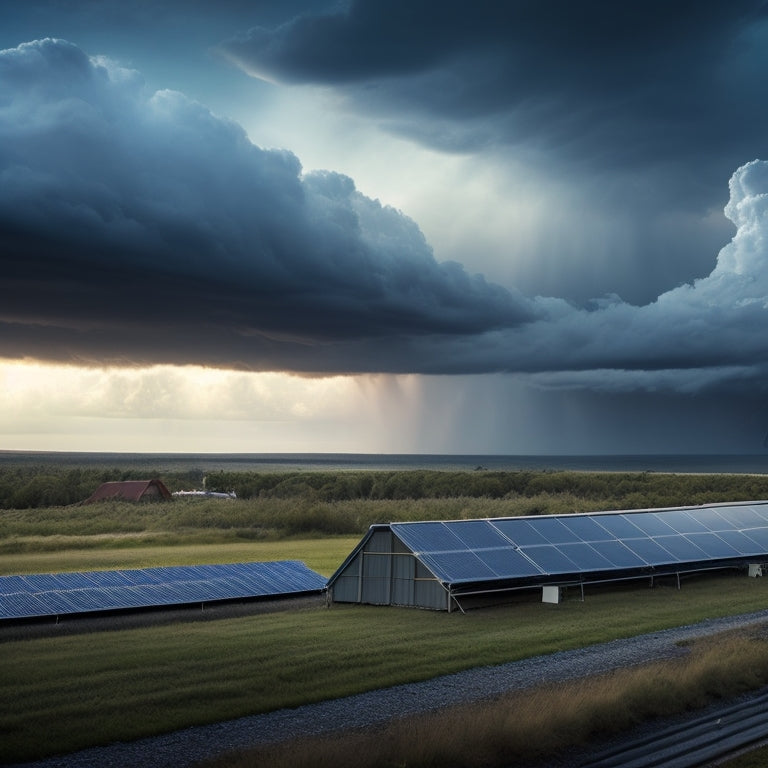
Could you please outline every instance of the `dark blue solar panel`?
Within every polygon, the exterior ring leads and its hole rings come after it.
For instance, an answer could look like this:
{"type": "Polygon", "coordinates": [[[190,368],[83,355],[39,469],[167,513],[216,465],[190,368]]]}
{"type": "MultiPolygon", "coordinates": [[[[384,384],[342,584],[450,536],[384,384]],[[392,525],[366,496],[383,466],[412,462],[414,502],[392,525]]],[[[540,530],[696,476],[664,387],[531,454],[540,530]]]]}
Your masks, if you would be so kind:
{"type": "Polygon", "coordinates": [[[3,577],[3,588],[2,593],[8,594],[12,594],[16,592],[27,592],[27,586],[23,576],[17,575],[3,577]]]}
{"type": "Polygon", "coordinates": [[[21,577],[29,584],[28,591],[42,592],[70,588],[71,581],[64,575],[60,576],[56,574],[32,574],[21,577]]]}
{"type": "Polygon", "coordinates": [[[720,531],[717,535],[729,545],[743,555],[749,556],[753,556],[764,553],[766,551],[750,537],[739,531],[730,530],[720,531]]]}
{"type": "Polygon", "coordinates": [[[439,522],[419,522],[417,523],[408,523],[392,524],[392,529],[396,531],[399,538],[414,552],[454,551],[467,549],[466,545],[454,535],[445,523],[439,522]]]}
{"type": "Polygon", "coordinates": [[[622,514],[607,514],[603,515],[596,515],[594,520],[615,538],[620,540],[639,536],[643,533],[635,526],[622,514]]]}
{"type": "Polygon", "coordinates": [[[630,515],[626,515],[627,519],[644,533],[651,537],[674,534],[677,532],[672,528],[658,515],[651,512],[645,513],[637,513],[630,515]]]}
{"type": "Polygon", "coordinates": [[[671,535],[655,537],[655,541],[680,561],[689,561],[694,562],[698,560],[704,560],[708,559],[707,554],[686,537],[680,534],[675,534],[671,535]]]}
{"type": "Polygon", "coordinates": [[[464,521],[454,521],[446,523],[452,533],[469,549],[478,549],[493,548],[509,546],[510,542],[487,520],[468,520],[464,521]]]}
{"type": "Polygon", "coordinates": [[[544,572],[550,574],[574,574],[580,570],[576,564],[560,551],[560,548],[553,545],[536,545],[523,548],[521,551],[529,558],[544,572]]]}
{"type": "Polygon", "coordinates": [[[741,529],[766,526],[766,522],[765,518],[756,512],[754,508],[747,506],[733,506],[729,507],[724,507],[719,509],[719,513],[725,518],[734,522],[737,527],[741,529]]]}
{"type": "Polygon", "coordinates": [[[551,543],[541,533],[536,530],[524,519],[511,519],[507,520],[494,520],[492,524],[517,546],[524,546],[551,543]]]}
{"type": "Polygon", "coordinates": [[[439,579],[444,582],[457,583],[464,581],[472,581],[491,580],[497,578],[496,573],[475,554],[468,551],[459,551],[457,552],[443,552],[421,553],[421,559],[434,574],[439,579]]]}
{"type": "Polygon", "coordinates": [[[768,528],[749,528],[740,531],[746,536],[758,544],[760,551],[764,552],[768,552],[768,528]]]}
{"type": "Polygon", "coordinates": [[[678,533],[702,533],[711,532],[709,528],[700,520],[698,520],[686,511],[680,510],[674,510],[665,512],[659,514],[663,515],[663,520],[678,533]]]}
{"type": "Polygon", "coordinates": [[[685,536],[699,548],[706,553],[709,558],[715,559],[739,557],[741,553],[728,544],[720,535],[713,533],[690,533],[685,536]]]}
{"type": "Polygon", "coordinates": [[[577,565],[579,571],[596,571],[609,570],[613,569],[614,565],[594,548],[594,547],[587,543],[577,542],[578,543],[562,544],[557,548],[566,556],[577,565]]]}
{"type": "Polygon", "coordinates": [[[130,584],[131,580],[121,571],[101,571],[85,573],[82,575],[94,586],[100,587],[117,586],[124,586],[130,584]]]}
{"type": "Polygon", "coordinates": [[[615,537],[610,534],[591,517],[579,515],[575,515],[571,518],[567,517],[560,517],[561,522],[573,533],[576,538],[586,542],[591,542],[608,540],[615,537]]]}
{"type": "Polygon", "coordinates": [[[676,557],[653,540],[649,538],[637,538],[635,539],[628,539],[623,542],[625,546],[636,554],[648,564],[654,566],[666,565],[675,563],[679,561],[676,557]]]}
{"type": "Polygon", "coordinates": [[[0,577],[0,619],[70,614],[75,613],[172,605],[251,597],[279,595],[322,590],[327,581],[298,560],[277,562],[203,566],[187,566],[104,572],[45,574],[0,577]]]}
{"type": "Polygon", "coordinates": [[[627,548],[624,544],[616,540],[595,542],[590,545],[607,560],[611,562],[616,569],[621,569],[642,568],[647,565],[645,561],[627,548]]]}
{"type": "Polygon", "coordinates": [[[548,543],[555,544],[559,544],[573,541],[573,533],[556,518],[541,517],[530,519],[529,522],[530,526],[542,536],[548,543]]]}
{"type": "Polygon", "coordinates": [[[32,594],[15,592],[16,593],[0,594],[0,618],[15,618],[41,616],[50,615],[47,606],[44,601],[32,594]]]}
{"type": "Polygon", "coordinates": [[[701,522],[711,531],[716,532],[724,530],[733,530],[739,528],[736,524],[728,521],[713,508],[689,509],[689,514],[696,520],[701,522]]]}
{"type": "Polygon", "coordinates": [[[478,550],[477,555],[482,561],[487,566],[500,578],[522,578],[542,575],[543,572],[519,551],[511,548],[478,550]]]}

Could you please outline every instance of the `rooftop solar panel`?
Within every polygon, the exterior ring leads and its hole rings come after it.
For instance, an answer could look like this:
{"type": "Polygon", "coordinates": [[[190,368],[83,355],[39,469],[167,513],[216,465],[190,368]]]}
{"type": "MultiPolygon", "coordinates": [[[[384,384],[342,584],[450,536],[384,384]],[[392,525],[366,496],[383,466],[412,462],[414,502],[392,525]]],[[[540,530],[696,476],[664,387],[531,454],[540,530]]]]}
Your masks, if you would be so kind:
{"type": "Polygon", "coordinates": [[[758,544],[760,551],[764,551],[768,550],[768,528],[748,528],[741,531],[743,534],[758,544]]]}
{"type": "Polygon", "coordinates": [[[470,549],[484,549],[510,546],[509,540],[487,520],[466,520],[451,523],[451,532],[455,535],[470,549]]]}
{"type": "Polygon", "coordinates": [[[719,514],[731,521],[739,528],[763,527],[766,523],[766,519],[753,508],[748,506],[733,506],[731,507],[724,507],[719,510],[719,514]]]}
{"type": "Polygon", "coordinates": [[[627,516],[620,514],[605,514],[594,516],[595,521],[609,533],[614,538],[620,540],[636,537],[643,534],[638,527],[633,524],[627,516]]]}
{"type": "Polygon", "coordinates": [[[539,576],[578,575],[615,570],[652,570],[750,557],[768,557],[768,503],[753,503],[691,508],[479,520],[389,524],[390,529],[446,584],[488,580],[493,572],[497,578],[513,579],[539,576]]]}
{"type": "Polygon", "coordinates": [[[673,534],[677,532],[660,515],[650,512],[646,513],[637,513],[627,516],[631,523],[638,528],[644,533],[650,536],[660,536],[673,534]]]}
{"type": "Polygon", "coordinates": [[[543,534],[531,526],[527,520],[517,519],[506,519],[504,520],[492,520],[494,527],[503,533],[505,537],[518,546],[545,544],[551,543],[543,535],[543,534]]]}
{"type": "Polygon", "coordinates": [[[543,537],[549,544],[560,544],[570,542],[574,540],[574,534],[557,518],[540,517],[529,520],[529,525],[543,537]]]}
{"type": "Polygon", "coordinates": [[[578,566],[557,547],[551,544],[526,547],[523,551],[525,556],[529,558],[545,573],[553,575],[579,572],[578,566]]]}
{"type": "Polygon", "coordinates": [[[300,561],[276,561],[276,562],[174,567],[77,573],[39,574],[0,577],[0,619],[19,619],[90,612],[187,604],[243,598],[275,596],[323,590],[327,581],[300,561]]]}
{"type": "Polygon", "coordinates": [[[562,518],[562,523],[579,539],[586,542],[591,542],[609,540],[613,538],[594,518],[580,515],[574,515],[572,519],[566,517],[562,518]]]}
{"type": "Polygon", "coordinates": [[[563,543],[558,547],[561,552],[577,565],[579,571],[593,571],[612,570],[614,567],[610,561],[590,544],[582,542],[563,543]]]}
{"type": "Polygon", "coordinates": [[[498,578],[525,578],[543,575],[544,572],[519,550],[509,547],[504,548],[480,550],[476,553],[483,563],[491,569],[498,578]]]}
{"type": "Polygon", "coordinates": [[[398,524],[398,534],[405,544],[415,552],[430,551],[451,551],[467,549],[466,545],[456,536],[451,532],[446,523],[442,522],[421,522],[417,523],[404,523],[398,524]]]}
{"type": "Polygon", "coordinates": [[[673,564],[680,560],[652,539],[648,538],[637,538],[624,540],[622,543],[629,549],[636,554],[650,566],[654,567],[673,564]]]}
{"type": "Polygon", "coordinates": [[[702,508],[700,509],[690,510],[689,513],[694,519],[701,522],[711,531],[716,532],[724,530],[733,530],[739,527],[735,523],[728,520],[720,514],[716,508],[702,508]]]}
{"type": "Polygon", "coordinates": [[[590,545],[606,559],[613,564],[615,569],[620,570],[643,568],[646,566],[646,562],[621,542],[617,540],[612,540],[608,541],[594,542],[590,545]]]}
{"type": "Polygon", "coordinates": [[[718,537],[736,550],[743,556],[754,556],[762,553],[762,548],[751,538],[736,530],[722,530],[717,533],[718,537]]]}
{"type": "Polygon", "coordinates": [[[496,573],[473,552],[464,551],[444,552],[422,553],[421,559],[427,566],[440,580],[459,584],[463,581],[481,581],[497,578],[496,573]]]}
{"type": "Polygon", "coordinates": [[[708,558],[714,559],[723,558],[737,558],[742,554],[730,545],[721,537],[717,534],[709,532],[694,533],[685,534],[688,539],[706,554],[708,558]]]}
{"type": "Polygon", "coordinates": [[[706,533],[712,531],[703,522],[687,512],[683,510],[672,510],[664,513],[664,521],[672,528],[679,533],[685,534],[692,533],[706,533]]]}
{"type": "Polygon", "coordinates": [[[678,560],[693,562],[709,559],[708,555],[688,538],[680,534],[675,534],[656,537],[655,541],[678,560]]]}

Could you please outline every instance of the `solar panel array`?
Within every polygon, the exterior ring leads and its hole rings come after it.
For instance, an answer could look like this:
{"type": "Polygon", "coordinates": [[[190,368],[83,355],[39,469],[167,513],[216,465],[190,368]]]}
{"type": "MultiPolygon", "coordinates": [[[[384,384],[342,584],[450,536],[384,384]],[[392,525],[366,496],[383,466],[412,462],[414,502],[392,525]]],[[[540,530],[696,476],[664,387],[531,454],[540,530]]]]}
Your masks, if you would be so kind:
{"type": "Polygon", "coordinates": [[[0,619],[17,619],[210,602],[243,598],[276,596],[323,590],[326,579],[299,561],[275,561],[212,565],[166,567],[142,569],[22,575],[0,577],[0,619]]]}
{"type": "Polygon", "coordinates": [[[694,565],[762,558],[768,559],[768,503],[729,505],[638,512],[626,512],[435,522],[391,523],[391,529],[418,557],[440,581],[449,584],[555,576],[577,576],[582,574],[650,569],[683,570],[694,565]]]}

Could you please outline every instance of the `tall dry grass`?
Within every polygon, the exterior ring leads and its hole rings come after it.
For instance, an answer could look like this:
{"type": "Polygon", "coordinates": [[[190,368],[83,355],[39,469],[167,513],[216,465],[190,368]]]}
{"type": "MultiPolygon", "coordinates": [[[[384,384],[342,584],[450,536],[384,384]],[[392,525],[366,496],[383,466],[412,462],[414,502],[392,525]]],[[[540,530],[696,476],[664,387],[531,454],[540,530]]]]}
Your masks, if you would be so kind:
{"type": "Polygon", "coordinates": [[[683,657],[617,671],[603,676],[524,691],[486,703],[455,708],[401,720],[371,731],[342,732],[330,737],[301,740],[228,755],[204,764],[208,768],[390,768],[397,766],[412,768],[487,768],[543,764],[569,750],[580,750],[596,740],[619,733],[655,718],[675,715],[700,708],[718,699],[736,695],[768,684],[768,645],[763,629],[729,633],[694,642],[683,657]]]}

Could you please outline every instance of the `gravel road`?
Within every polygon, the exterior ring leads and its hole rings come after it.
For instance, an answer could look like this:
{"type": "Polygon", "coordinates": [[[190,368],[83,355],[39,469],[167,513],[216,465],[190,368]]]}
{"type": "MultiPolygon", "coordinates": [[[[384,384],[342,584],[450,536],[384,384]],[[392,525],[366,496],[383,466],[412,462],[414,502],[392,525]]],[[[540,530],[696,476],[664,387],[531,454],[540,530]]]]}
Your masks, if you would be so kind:
{"type": "Polygon", "coordinates": [[[361,728],[377,725],[394,718],[497,696],[510,691],[588,676],[614,669],[677,656],[686,652],[676,644],[682,641],[739,627],[768,622],[768,610],[755,613],[706,621],[696,624],[491,667],[476,668],[418,683],[397,686],[348,697],[200,727],[194,727],[157,737],[84,750],[70,755],[24,764],[25,768],[185,768],[228,751],[301,736],[328,733],[342,725],[346,728],[361,728]]]}

